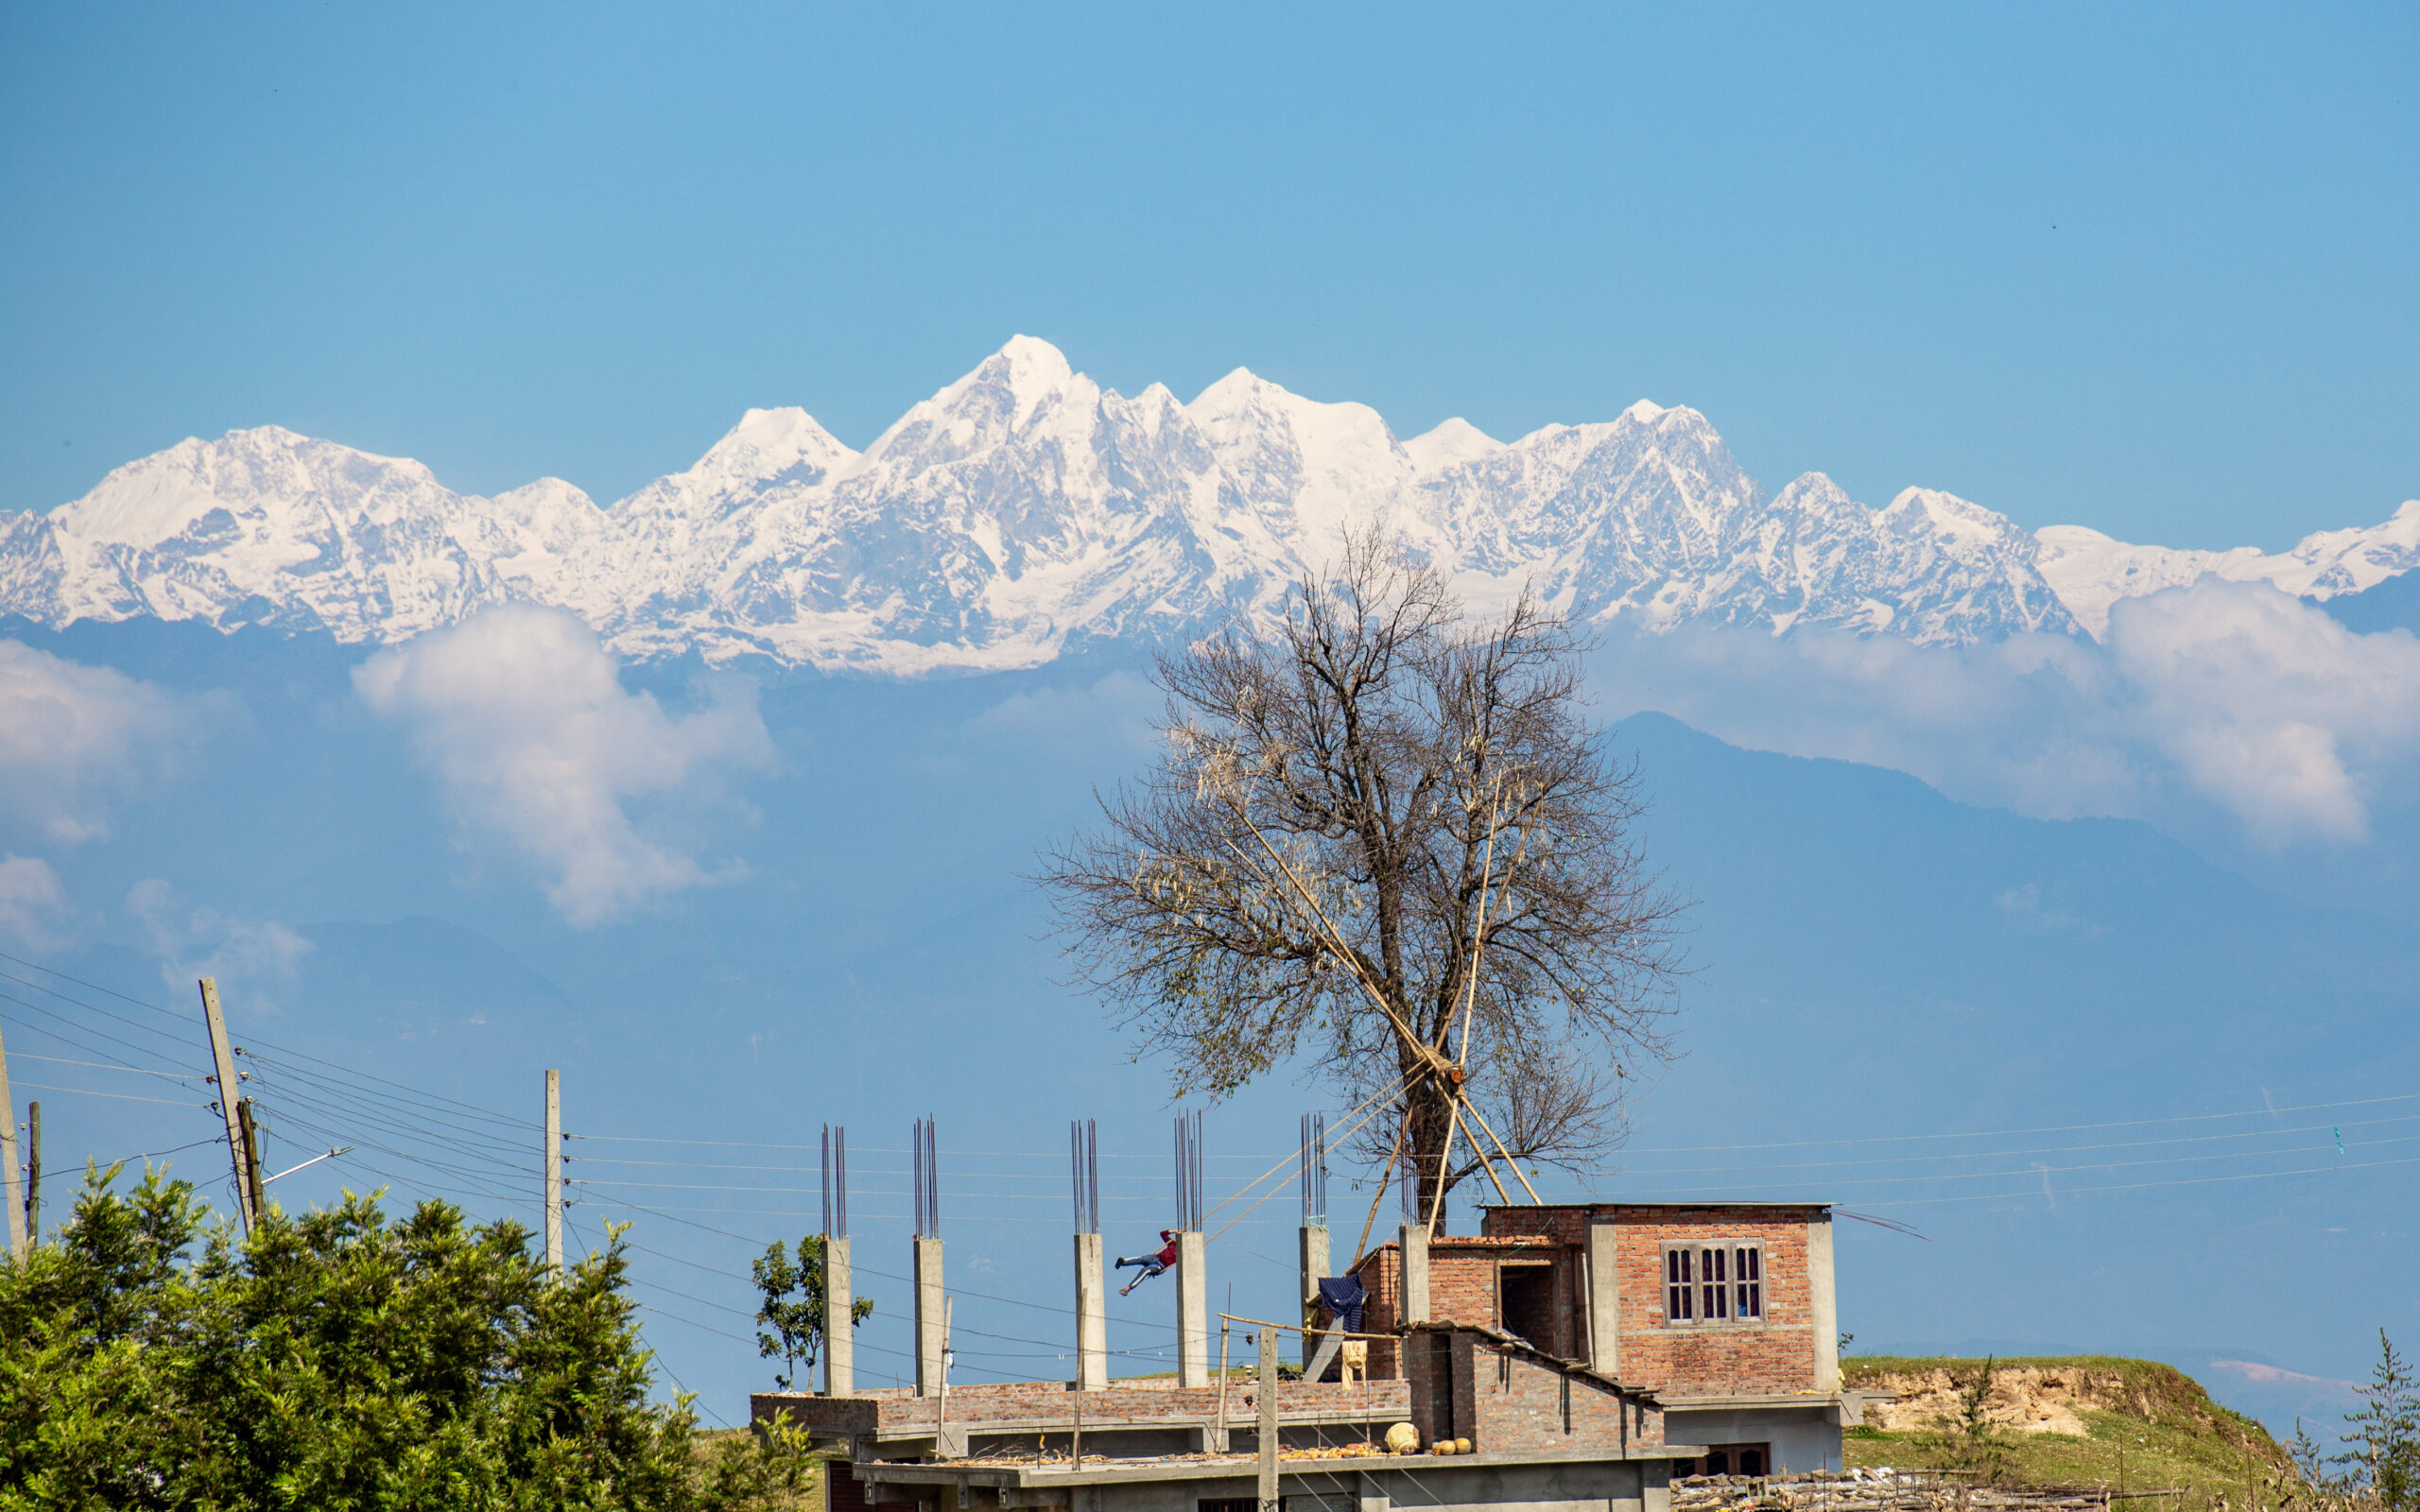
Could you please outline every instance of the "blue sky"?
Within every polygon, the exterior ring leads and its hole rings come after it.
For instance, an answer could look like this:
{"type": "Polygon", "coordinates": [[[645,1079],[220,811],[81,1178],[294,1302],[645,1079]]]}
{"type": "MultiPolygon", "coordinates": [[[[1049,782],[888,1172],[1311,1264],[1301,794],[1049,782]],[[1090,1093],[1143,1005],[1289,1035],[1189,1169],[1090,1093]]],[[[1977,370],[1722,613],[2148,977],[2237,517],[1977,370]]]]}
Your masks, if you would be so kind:
{"type": "Polygon", "coordinates": [[[2420,14],[2406,7],[1379,9],[1220,7],[1215,15],[1064,9],[286,7],[10,9],[0,35],[0,507],[47,507],[82,492],[111,466],[187,436],[268,421],[426,461],[456,487],[492,490],[552,472],[608,498],[691,460],[749,404],[802,403],[855,445],[1017,330],[1049,337],[1107,384],[1192,391],[1239,363],[1315,397],[1367,400],[1408,435],[1458,412],[1497,434],[1611,415],[1639,396],[1703,409],[1768,484],[1821,468],[1871,504],[1911,483],[1955,490],[2033,525],[2070,521],[2177,545],[2283,544],[2311,528],[2379,519],[2420,490],[2420,301],[2412,268],[2420,14]]]}

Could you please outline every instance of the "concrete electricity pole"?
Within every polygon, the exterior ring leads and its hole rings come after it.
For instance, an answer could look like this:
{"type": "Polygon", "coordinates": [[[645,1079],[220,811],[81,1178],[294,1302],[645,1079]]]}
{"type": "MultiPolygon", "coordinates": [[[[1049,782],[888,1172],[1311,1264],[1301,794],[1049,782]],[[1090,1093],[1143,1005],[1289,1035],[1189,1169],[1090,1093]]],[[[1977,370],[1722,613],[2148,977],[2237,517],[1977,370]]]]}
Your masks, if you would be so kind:
{"type": "Polygon", "coordinates": [[[1263,1326],[1258,1335],[1257,1440],[1257,1496],[1260,1512],[1282,1512],[1278,1484],[1279,1442],[1278,1410],[1277,1330],[1263,1326]]]}
{"type": "Polygon", "coordinates": [[[217,1088],[217,1108],[221,1112],[237,1194],[239,1214],[244,1234],[250,1236],[257,1218],[253,1206],[253,1189],[246,1172],[246,1142],[239,1119],[237,1091],[239,1085],[214,978],[203,977],[199,982],[217,1088]]]}
{"type": "Polygon", "coordinates": [[[562,1264],[562,1194],[559,1070],[547,1069],[544,1074],[544,1222],[548,1268],[559,1272],[562,1264]]]}
{"type": "Polygon", "coordinates": [[[242,1180],[255,1222],[266,1216],[265,1183],[262,1178],[258,1129],[251,1098],[247,1097],[237,1102],[238,1121],[243,1139],[242,1180]]]}
{"type": "Polygon", "coordinates": [[[0,1042],[0,1166],[5,1166],[5,1195],[9,1250],[12,1258],[23,1259],[27,1247],[20,1177],[13,1098],[9,1089],[4,1042],[0,1042]]]}
{"type": "Polygon", "coordinates": [[[27,1182],[25,1203],[26,1227],[29,1246],[40,1244],[40,1200],[39,1190],[42,1172],[42,1117],[39,1100],[28,1104],[27,1182]]]}

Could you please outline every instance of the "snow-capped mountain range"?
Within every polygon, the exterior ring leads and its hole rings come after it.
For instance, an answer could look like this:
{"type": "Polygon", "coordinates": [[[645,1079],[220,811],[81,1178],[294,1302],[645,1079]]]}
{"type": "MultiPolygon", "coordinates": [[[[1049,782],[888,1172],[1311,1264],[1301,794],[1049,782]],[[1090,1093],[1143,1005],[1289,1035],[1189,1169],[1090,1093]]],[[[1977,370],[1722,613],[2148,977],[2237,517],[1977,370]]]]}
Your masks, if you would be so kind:
{"type": "Polygon", "coordinates": [[[1036,664],[1092,639],[1175,635],[1272,608],[1354,520],[1379,520],[1442,564],[1474,603],[1499,603],[1526,581],[1575,614],[1666,629],[1701,620],[1789,633],[1814,626],[1944,645],[2033,632],[2100,634],[2113,601],[2214,573],[2325,598],[2420,565],[2420,501],[2377,527],[2317,534],[2280,557],[2127,545],[2076,525],[2026,534],[1998,513],[1945,493],[1914,488],[1871,510],[1813,472],[1770,493],[1743,472],[1703,415],[1642,402],[1609,422],[1549,426],[1504,443],[1458,420],[1404,441],[1367,405],[1311,402],[1239,369],[1186,404],[1157,384],[1132,399],[1098,387],[1047,343],[1021,335],[855,453],[800,409],[752,410],[694,466],[602,507],[570,484],[547,478],[491,498],[455,493],[423,466],[265,426],[183,443],[118,468],[83,498],[52,510],[0,516],[0,612],[51,625],[147,616],[323,631],[350,643],[394,643],[507,600],[574,610],[628,656],[703,655],[899,673],[1036,664]]]}

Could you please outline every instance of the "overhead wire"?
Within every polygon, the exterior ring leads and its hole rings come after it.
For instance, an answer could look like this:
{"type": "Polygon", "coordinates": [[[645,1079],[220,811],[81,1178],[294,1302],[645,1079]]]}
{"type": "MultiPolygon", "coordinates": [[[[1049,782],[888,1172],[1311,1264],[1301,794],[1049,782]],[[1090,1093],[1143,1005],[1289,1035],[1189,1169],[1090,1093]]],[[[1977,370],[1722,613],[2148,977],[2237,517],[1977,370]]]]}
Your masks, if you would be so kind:
{"type": "MultiPolygon", "coordinates": [[[[264,1087],[269,1098],[254,1097],[255,1105],[267,1109],[283,1104],[299,1108],[337,1124],[371,1129],[406,1143],[416,1143],[446,1152],[453,1160],[389,1147],[397,1157],[414,1160],[458,1176],[486,1178],[498,1173],[535,1180],[539,1175],[533,1168],[516,1167],[477,1150],[468,1150],[389,1121],[327,1105],[317,1099],[287,1090],[264,1087]]],[[[373,1143],[364,1134],[364,1143],[373,1143]]]]}
{"type": "MultiPolygon", "coordinates": [[[[0,1002],[7,1002],[72,1027],[79,1033],[95,1037],[133,1052],[172,1065],[180,1063],[164,1052],[148,1045],[137,1043],[83,1023],[55,1009],[5,991],[0,991],[0,1002]]],[[[19,1022],[31,1031],[45,1034],[111,1059],[118,1058],[108,1052],[50,1029],[19,1019],[19,1022]]],[[[120,1062],[130,1067],[132,1062],[120,1062]]]]}
{"type": "Polygon", "coordinates": [[[2159,1140],[2108,1142],[2095,1144],[2052,1145],[2020,1149],[1996,1149],[1774,1165],[1681,1167],[1651,1170],[1628,1169],[1618,1173],[1624,1177],[1720,1174],[1765,1170],[1807,1170],[2021,1157],[2026,1155],[2084,1153],[2112,1149],[2149,1148],[2198,1143],[2256,1139],[2337,1128],[2375,1127],[2388,1125],[2420,1122],[2420,1113],[2389,1118],[2348,1121],[2340,1125],[2311,1125],[2246,1130],[2214,1134],[2184,1135],[2159,1140]]]}
{"type": "Polygon", "coordinates": [[[84,1061],[13,1051],[9,1057],[12,1061],[24,1060],[109,1070],[124,1073],[144,1074],[169,1079],[202,1082],[209,1078],[199,1074],[161,1072],[107,1061],[84,1061]]]}
{"type": "Polygon", "coordinates": [[[181,1100],[147,1097],[13,1079],[12,1084],[17,1087],[122,1101],[199,1108],[208,1105],[181,1100]]]}
{"type": "MultiPolygon", "coordinates": [[[[2103,1171],[2230,1160],[2255,1160],[2307,1153],[2339,1147],[2334,1143],[2259,1150],[2238,1150],[2126,1161],[2111,1161],[2052,1166],[2035,1164],[2014,1171],[1958,1172],[1908,1176],[1838,1178],[1829,1185],[1855,1187],[2033,1177],[2080,1171],[2103,1171]]],[[[1720,1194],[1772,1191],[1769,1183],[1724,1187],[1679,1187],[1648,1189],[1640,1195],[1653,1195],[1665,1193],[1720,1194]]],[[[2420,1141],[2420,1135],[2405,1135],[2383,1140],[2349,1142],[2344,1148],[2368,1148],[2420,1141]]]]}
{"type": "Polygon", "coordinates": [[[1924,1141],[2015,1137],[2067,1132],[2093,1132],[2107,1129],[2277,1115],[2420,1100],[2420,1092],[2254,1108],[2210,1113],[2165,1116],[2157,1118],[1983,1131],[1887,1135],[1722,1145],[1651,1147],[1632,1151],[1635,1154],[1725,1153],[1752,1150],[1803,1148],[1924,1141]]]}
{"type": "Polygon", "coordinates": [[[1957,1194],[1859,1203],[1869,1207],[1897,1207],[2049,1196],[2053,1198],[2100,1193],[2213,1184],[2294,1176],[2420,1164],[2420,1156],[2383,1160],[2329,1164],[2285,1171],[2236,1173],[2212,1177],[2066,1189],[2047,1193],[2031,1189],[2003,1193],[1957,1194]]]}
{"type": "MultiPolygon", "coordinates": [[[[350,1112],[411,1136],[448,1145],[469,1155],[475,1153],[498,1159],[508,1164],[528,1153],[527,1145],[510,1143],[477,1131],[431,1129],[424,1122],[406,1122],[409,1110],[391,1108],[381,1102],[370,1101],[339,1085],[300,1071],[253,1057],[246,1057],[273,1074],[291,1077],[310,1091],[304,1093],[288,1089],[288,1095],[312,1097],[320,1101],[351,1103],[350,1112]]],[[[526,1174],[535,1174],[535,1167],[515,1166],[526,1174]]]]}

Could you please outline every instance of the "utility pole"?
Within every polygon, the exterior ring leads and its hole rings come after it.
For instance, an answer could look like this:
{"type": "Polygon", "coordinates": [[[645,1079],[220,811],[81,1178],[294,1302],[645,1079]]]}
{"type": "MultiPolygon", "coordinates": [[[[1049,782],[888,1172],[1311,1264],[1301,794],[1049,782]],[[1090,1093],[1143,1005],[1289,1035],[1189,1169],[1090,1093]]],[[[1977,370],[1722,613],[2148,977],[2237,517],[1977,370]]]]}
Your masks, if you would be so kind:
{"type": "Polygon", "coordinates": [[[238,1198],[239,1214],[245,1236],[250,1236],[257,1217],[252,1204],[253,1190],[246,1172],[244,1133],[239,1121],[237,1091],[239,1085],[214,978],[204,976],[199,983],[215,1070],[218,1109],[222,1115],[238,1198]]]}
{"type": "Polygon", "coordinates": [[[40,1101],[32,1101],[28,1106],[27,1183],[26,1197],[26,1222],[29,1244],[40,1244],[40,1203],[39,1189],[42,1172],[42,1120],[40,1101]]]}
{"type": "Polygon", "coordinates": [[[27,1247],[20,1177],[13,1098],[9,1090],[4,1042],[0,1042],[0,1166],[5,1166],[5,1196],[9,1249],[12,1259],[24,1259],[27,1247]]]}
{"type": "Polygon", "coordinates": [[[559,1070],[547,1069],[544,1074],[544,1224],[548,1268],[559,1272],[562,1264],[562,1198],[559,1070]]]}
{"type": "Polygon", "coordinates": [[[1277,1330],[1263,1326],[1258,1334],[1257,1443],[1257,1493],[1259,1512],[1281,1512],[1278,1478],[1279,1448],[1277,1351],[1277,1330]]]}
{"type": "Polygon", "coordinates": [[[255,1223],[266,1217],[266,1194],[261,1174],[258,1129],[251,1098],[247,1097],[237,1101],[238,1120],[244,1145],[243,1178],[255,1223]]]}

